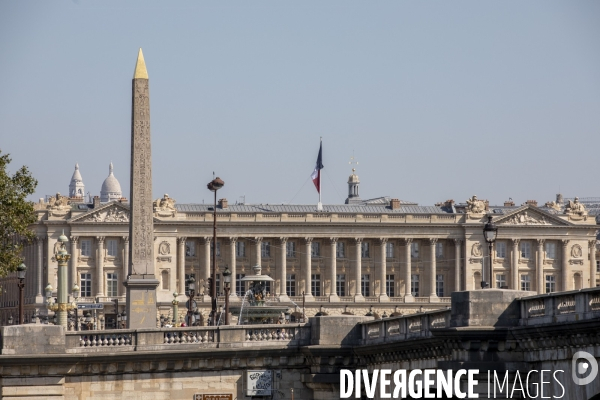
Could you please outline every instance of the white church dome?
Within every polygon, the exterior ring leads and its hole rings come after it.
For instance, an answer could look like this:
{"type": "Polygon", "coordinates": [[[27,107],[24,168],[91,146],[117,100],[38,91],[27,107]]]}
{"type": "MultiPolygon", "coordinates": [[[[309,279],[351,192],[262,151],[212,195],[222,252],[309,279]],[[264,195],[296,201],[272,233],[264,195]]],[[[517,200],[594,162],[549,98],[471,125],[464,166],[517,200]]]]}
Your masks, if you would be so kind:
{"type": "Polygon", "coordinates": [[[109,175],[103,182],[100,194],[101,202],[107,202],[115,200],[119,200],[122,196],[121,187],[119,182],[116,178],[113,173],[113,166],[112,161],[109,166],[109,175]]]}

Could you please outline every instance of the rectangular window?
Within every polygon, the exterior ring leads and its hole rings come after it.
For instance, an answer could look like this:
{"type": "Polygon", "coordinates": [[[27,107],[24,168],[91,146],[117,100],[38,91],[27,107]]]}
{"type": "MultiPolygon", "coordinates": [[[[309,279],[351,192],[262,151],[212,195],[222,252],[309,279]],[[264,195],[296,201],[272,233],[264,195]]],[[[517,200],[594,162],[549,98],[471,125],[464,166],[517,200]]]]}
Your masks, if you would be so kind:
{"type": "Polygon", "coordinates": [[[287,242],[286,245],[286,257],[289,258],[295,258],[296,256],[296,249],[295,242],[287,242]]]}
{"type": "Polygon", "coordinates": [[[312,242],[311,245],[311,253],[312,257],[319,257],[320,255],[320,243],[318,242],[312,242]]]}
{"type": "Polygon", "coordinates": [[[80,276],[80,297],[91,297],[92,295],[92,282],[91,273],[81,273],[80,276]]]}
{"type": "Polygon", "coordinates": [[[506,283],[506,275],[502,274],[496,274],[496,288],[500,289],[505,288],[506,288],[507,284],[506,283]]]}
{"type": "MultiPolygon", "coordinates": [[[[216,256],[219,257],[221,256],[221,253],[220,242],[217,241],[216,246],[216,256]]],[[[213,252],[213,248],[212,243],[210,247],[210,253],[212,259],[213,252]]]]}
{"type": "Polygon", "coordinates": [[[415,259],[419,258],[419,243],[414,242],[412,243],[411,244],[411,258],[415,259]]]}
{"type": "Polygon", "coordinates": [[[345,246],[343,242],[338,242],[336,246],[336,257],[339,258],[345,258],[345,246]]]}
{"type": "Polygon", "coordinates": [[[109,240],[107,240],[107,255],[110,256],[114,257],[117,256],[117,240],[111,239],[109,240]]]}
{"type": "Polygon", "coordinates": [[[361,257],[364,258],[370,258],[370,247],[368,242],[362,242],[361,245],[361,257]]]}
{"type": "Polygon", "coordinates": [[[320,274],[312,274],[311,277],[311,289],[313,296],[321,296],[321,283],[320,274]]]}
{"type": "Polygon", "coordinates": [[[336,289],[338,296],[346,296],[346,290],[345,292],[346,284],[345,274],[337,274],[336,278],[336,289]]]}
{"type": "Polygon", "coordinates": [[[599,273],[600,273],[600,260],[597,260],[596,263],[596,272],[599,273]]]}
{"type": "Polygon", "coordinates": [[[296,285],[295,274],[287,274],[286,285],[286,289],[288,296],[296,296],[296,285]]]}
{"type": "Polygon", "coordinates": [[[499,258],[505,258],[506,256],[506,243],[504,242],[497,242],[496,245],[496,257],[499,258]]]}
{"type": "Polygon", "coordinates": [[[546,258],[551,259],[555,259],[556,257],[556,244],[552,242],[546,242],[545,244],[546,258]]]}
{"type": "Polygon", "coordinates": [[[367,274],[363,274],[361,277],[361,289],[362,295],[366,297],[370,296],[370,276],[367,274]]]}
{"type": "Polygon", "coordinates": [[[411,292],[412,296],[417,297],[419,297],[419,275],[414,274],[412,275],[411,276],[411,292]]]}
{"type": "Polygon", "coordinates": [[[435,254],[438,259],[443,257],[443,243],[439,242],[437,242],[435,248],[435,254]]]}
{"type": "Polygon", "coordinates": [[[531,289],[531,284],[529,275],[521,275],[521,290],[526,291],[530,291],[531,289]]]}
{"type": "Polygon", "coordinates": [[[245,296],[246,291],[245,286],[245,281],[240,280],[245,277],[245,274],[236,274],[236,294],[241,297],[245,296]]]}
{"type": "Polygon", "coordinates": [[[89,240],[82,240],[81,243],[81,255],[84,256],[89,257],[91,254],[91,241],[89,240]]]}
{"type": "Polygon", "coordinates": [[[528,242],[521,242],[521,258],[527,258],[527,259],[531,257],[531,244],[528,242]]]}
{"type": "Polygon", "coordinates": [[[444,297],[444,278],[443,274],[437,274],[436,277],[436,295],[439,297],[444,297]]]}
{"type": "Polygon", "coordinates": [[[186,256],[189,257],[194,257],[196,256],[195,243],[194,241],[186,241],[185,245],[186,247],[186,256]]]}
{"type": "MultiPolygon", "coordinates": [[[[192,277],[195,279],[195,274],[185,274],[185,295],[188,296],[189,296],[190,292],[189,291],[189,286],[188,279],[192,277]]],[[[195,282],[196,289],[195,290],[197,294],[198,292],[198,282],[195,282]]]]}
{"type": "Polygon", "coordinates": [[[263,241],[261,244],[261,257],[266,258],[270,258],[271,256],[270,242],[266,241],[263,241]]]}
{"type": "Polygon", "coordinates": [[[216,291],[217,295],[222,295],[221,290],[221,283],[220,274],[216,274],[216,291]]]}
{"type": "Polygon", "coordinates": [[[265,292],[266,294],[270,294],[271,292],[271,281],[265,281],[265,292]]]}
{"type": "Polygon", "coordinates": [[[551,275],[546,275],[546,293],[552,293],[556,291],[556,285],[555,276],[551,275]]]}
{"type": "Polygon", "coordinates": [[[107,287],[107,296],[111,297],[115,297],[118,296],[118,291],[117,274],[115,273],[107,273],[106,275],[107,287]]]}
{"type": "Polygon", "coordinates": [[[395,284],[394,275],[386,275],[386,294],[390,297],[394,297],[395,295],[395,284]]]}
{"type": "Polygon", "coordinates": [[[387,243],[386,246],[386,258],[393,258],[394,256],[394,247],[393,243],[387,243]]]}
{"type": "Polygon", "coordinates": [[[245,247],[245,242],[241,241],[237,241],[236,244],[236,257],[244,257],[246,256],[245,247]]]}

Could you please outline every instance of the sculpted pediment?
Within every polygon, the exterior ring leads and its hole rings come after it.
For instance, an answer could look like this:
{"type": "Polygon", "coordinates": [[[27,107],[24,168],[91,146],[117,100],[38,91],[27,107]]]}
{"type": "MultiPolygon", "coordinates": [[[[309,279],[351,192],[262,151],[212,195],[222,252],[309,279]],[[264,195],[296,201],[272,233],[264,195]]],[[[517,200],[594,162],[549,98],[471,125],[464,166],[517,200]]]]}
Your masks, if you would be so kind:
{"type": "Polygon", "coordinates": [[[72,219],[72,222],[129,222],[130,218],[130,212],[129,208],[124,206],[119,203],[110,203],[72,219]]]}
{"type": "Polygon", "coordinates": [[[509,214],[499,218],[494,222],[498,225],[533,226],[567,226],[571,224],[556,216],[542,211],[531,206],[526,206],[516,210],[509,214]]]}

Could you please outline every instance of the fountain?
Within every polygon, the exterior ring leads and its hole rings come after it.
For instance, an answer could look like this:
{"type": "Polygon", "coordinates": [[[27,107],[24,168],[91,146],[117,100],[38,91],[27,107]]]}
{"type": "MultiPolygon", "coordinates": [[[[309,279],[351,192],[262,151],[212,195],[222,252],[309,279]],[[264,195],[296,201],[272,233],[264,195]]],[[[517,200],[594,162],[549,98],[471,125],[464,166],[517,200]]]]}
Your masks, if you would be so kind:
{"type": "Polygon", "coordinates": [[[288,306],[282,305],[271,305],[273,299],[279,300],[273,296],[267,296],[265,282],[274,281],[271,277],[261,274],[261,266],[256,264],[253,268],[255,274],[244,277],[240,280],[250,282],[250,288],[245,295],[241,306],[234,306],[230,307],[231,311],[233,315],[238,315],[238,325],[250,325],[270,323],[276,323],[284,314],[288,310],[288,306]]]}

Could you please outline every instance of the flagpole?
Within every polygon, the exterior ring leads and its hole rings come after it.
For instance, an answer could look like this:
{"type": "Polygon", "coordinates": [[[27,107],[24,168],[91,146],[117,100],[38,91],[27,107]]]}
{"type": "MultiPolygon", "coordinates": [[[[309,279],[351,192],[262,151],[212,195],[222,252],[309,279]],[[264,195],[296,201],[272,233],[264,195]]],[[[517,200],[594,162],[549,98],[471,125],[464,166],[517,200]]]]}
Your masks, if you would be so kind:
{"type": "MultiPolygon", "coordinates": [[[[323,210],[322,201],[321,203],[322,189],[322,185],[321,172],[319,169],[319,201],[317,207],[318,210],[321,211],[323,210]]],[[[322,149],[322,137],[320,137],[320,149],[322,149]]]]}

